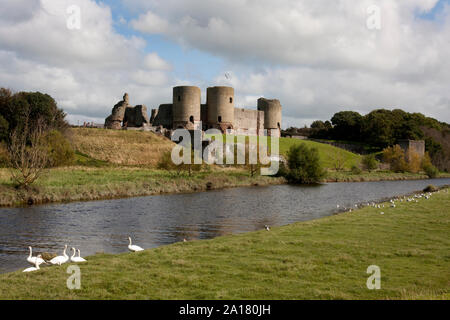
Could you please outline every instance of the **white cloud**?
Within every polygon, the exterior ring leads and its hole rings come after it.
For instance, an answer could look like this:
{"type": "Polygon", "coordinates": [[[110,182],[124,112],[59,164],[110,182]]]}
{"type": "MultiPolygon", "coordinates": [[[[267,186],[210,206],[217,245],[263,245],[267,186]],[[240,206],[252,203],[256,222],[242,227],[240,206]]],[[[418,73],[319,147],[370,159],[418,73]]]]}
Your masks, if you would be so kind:
{"type": "Polygon", "coordinates": [[[144,55],[145,40],[135,37],[127,38],[117,33],[113,28],[112,16],[109,7],[91,0],[48,0],[19,2],[7,0],[6,15],[22,14],[20,18],[0,21],[0,84],[14,90],[39,91],[51,94],[62,108],[69,114],[69,119],[101,119],[109,114],[114,104],[122,98],[124,92],[129,92],[131,104],[145,104],[150,108],[155,108],[167,95],[171,76],[165,72],[170,70],[170,65],[156,54],[144,55]],[[80,30],[69,30],[66,26],[67,14],[66,10],[69,5],[78,5],[81,9],[82,26],[80,30]]]}
{"type": "MultiPolygon", "coordinates": [[[[450,123],[450,59],[450,10],[448,4],[436,21],[419,19],[416,14],[429,12],[436,4],[438,0],[338,0],[332,2],[328,0],[218,0],[214,1],[192,0],[125,0],[121,3],[137,16],[128,24],[143,33],[161,35],[165,38],[177,42],[186,50],[202,51],[223,59],[225,65],[217,78],[193,80],[164,60],[164,52],[145,52],[151,45],[141,37],[125,37],[114,30],[111,11],[106,2],[89,0],[0,0],[0,84],[16,90],[39,90],[51,94],[72,118],[84,116],[94,119],[106,117],[125,91],[129,93],[132,104],[145,104],[150,108],[171,100],[171,86],[178,84],[193,84],[203,87],[218,84],[232,85],[235,89],[237,106],[255,107],[257,97],[279,98],[283,105],[283,125],[302,124],[313,119],[329,119],[333,113],[343,109],[351,109],[365,113],[376,107],[399,107],[411,112],[421,112],[450,123]],[[81,6],[81,30],[69,30],[66,26],[68,4],[81,6]],[[367,30],[367,7],[375,4],[381,8],[381,31],[367,30]]],[[[190,61],[179,61],[176,68],[188,68],[190,61]]],[[[207,69],[208,65],[195,62],[195,66],[207,69]]],[[[119,24],[124,25],[125,20],[119,18],[119,24]]]]}
{"type": "Polygon", "coordinates": [[[161,58],[159,56],[157,53],[153,52],[154,53],[147,54],[144,59],[143,64],[146,68],[156,70],[170,70],[172,69],[171,65],[161,58]]]}
{"type": "Polygon", "coordinates": [[[144,13],[131,23],[135,28],[145,33],[149,29],[179,43],[184,47],[205,51],[228,60],[227,70],[233,71],[233,79],[217,78],[216,83],[233,85],[237,94],[242,96],[237,102],[249,103],[244,97],[257,95],[277,97],[282,101],[285,116],[299,119],[330,118],[333,113],[344,108],[355,109],[365,112],[377,107],[399,107],[412,112],[421,112],[450,123],[450,92],[447,87],[450,82],[450,11],[448,5],[437,22],[421,19],[416,15],[426,13],[433,9],[439,0],[359,0],[342,0],[331,2],[327,0],[282,0],[278,1],[262,0],[226,0],[210,1],[188,0],[184,1],[168,0],[163,2],[155,1],[128,0],[127,4],[151,10],[151,14],[144,13]],[[368,18],[367,7],[377,5],[381,10],[381,30],[368,30],[366,22],[368,18]],[[164,28],[154,28],[155,21],[164,21],[164,28]]]}
{"type": "Polygon", "coordinates": [[[154,14],[150,11],[145,14],[140,16],[139,20],[135,20],[131,23],[134,28],[143,32],[151,34],[154,33],[162,33],[166,32],[169,28],[168,22],[158,16],[154,14]]]}

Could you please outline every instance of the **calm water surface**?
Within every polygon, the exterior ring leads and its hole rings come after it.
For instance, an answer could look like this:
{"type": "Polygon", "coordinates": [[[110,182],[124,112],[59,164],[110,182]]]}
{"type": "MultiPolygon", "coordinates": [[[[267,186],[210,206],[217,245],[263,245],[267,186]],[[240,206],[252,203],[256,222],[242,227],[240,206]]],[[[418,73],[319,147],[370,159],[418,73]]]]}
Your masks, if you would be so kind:
{"type": "Polygon", "coordinates": [[[135,243],[145,248],[150,248],[189,239],[206,239],[232,233],[239,233],[262,229],[265,224],[276,226],[319,218],[335,214],[337,203],[342,207],[350,207],[357,203],[363,203],[421,190],[430,184],[439,185],[450,184],[450,179],[374,182],[352,183],[331,183],[313,187],[281,185],[277,186],[240,188],[189,194],[162,195],[113,200],[46,205],[23,208],[0,208],[0,273],[30,267],[26,261],[28,246],[32,245],[34,252],[57,252],[61,255],[64,244],[80,248],[84,257],[99,252],[118,253],[127,251],[128,235],[132,236],[135,243]]]}

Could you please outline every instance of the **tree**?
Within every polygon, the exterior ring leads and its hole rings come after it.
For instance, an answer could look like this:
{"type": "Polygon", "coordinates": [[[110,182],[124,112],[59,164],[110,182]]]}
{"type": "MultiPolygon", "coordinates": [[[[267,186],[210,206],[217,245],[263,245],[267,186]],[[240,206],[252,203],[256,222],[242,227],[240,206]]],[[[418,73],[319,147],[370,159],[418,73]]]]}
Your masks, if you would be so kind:
{"type": "Polygon", "coordinates": [[[382,109],[373,111],[364,117],[364,128],[363,135],[366,141],[370,143],[371,145],[382,148],[392,145],[396,142],[394,136],[393,123],[391,117],[391,111],[382,109]]]}
{"type": "Polygon", "coordinates": [[[8,137],[9,128],[9,124],[6,120],[1,114],[0,116],[0,141],[6,140],[8,137]]]}
{"type": "Polygon", "coordinates": [[[10,136],[8,148],[11,165],[11,176],[14,183],[20,188],[24,188],[26,189],[40,177],[48,164],[48,153],[47,146],[44,141],[45,126],[42,121],[37,121],[34,127],[30,129],[27,121],[22,129],[23,130],[14,129],[10,136]]]}
{"type": "Polygon", "coordinates": [[[340,140],[344,140],[359,141],[361,138],[361,133],[363,121],[363,117],[357,112],[351,111],[343,111],[337,113],[332,117],[331,121],[333,125],[334,133],[336,139],[340,140]]]}
{"type": "Polygon", "coordinates": [[[291,147],[288,153],[288,169],[286,174],[286,178],[290,183],[299,184],[312,184],[320,182],[323,177],[325,176],[325,172],[322,168],[320,162],[319,154],[317,148],[310,148],[302,143],[301,144],[295,145],[291,147]]]}
{"type": "Polygon", "coordinates": [[[49,129],[55,129],[63,132],[68,128],[68,124],[64,119],[66,115],[62,110],[58,108],[56,102],[50,95],[37,92],[19,92],[12,95],[10,90],[2,88],[0,91],[0,115],[8,122],[10,132],[16,129],[20,130],[26,126],[33,127],[39,120],[49,129]]]}
{"type": "Polygon", "coordinates": [[[393,147],[389,147],[384,149],[383,152],[383,161],[390,164],[390,169],[395,172],[404,172],[408,171],[408,165],[405,159],[405,154],[402,148],[398,145],[394,145],[393,147]]]}
{"type": "Polygon", "coordinates": [[[408,167],[408,171],[413,173],[417,173],[420,171],[422,162],[422,159],[418,153],[411,149],[408,152],[407,157],[408,167]]]}
{"type": "Polygon", "coordinates": [[[364,168],[370,172],[378,168],[378,162],[375,156],[375,154],[369,154],[362,157],[362,164],[364,168]]]}
{"type": "Polygon", "coordinates": [[[346,158],[343,152],[335,151],[337,152],[334,152],[330,155],[333,167],[337,172],[342,171],[344,170],[346,162],[346,158]]]}
{"type": "Polygon", "coordinates": [[[317,120],[313,122],[310,127],[314,129],[321,129],[321,130],[326,128],[326,127],[324,122],[320,120],[317,120]]]}

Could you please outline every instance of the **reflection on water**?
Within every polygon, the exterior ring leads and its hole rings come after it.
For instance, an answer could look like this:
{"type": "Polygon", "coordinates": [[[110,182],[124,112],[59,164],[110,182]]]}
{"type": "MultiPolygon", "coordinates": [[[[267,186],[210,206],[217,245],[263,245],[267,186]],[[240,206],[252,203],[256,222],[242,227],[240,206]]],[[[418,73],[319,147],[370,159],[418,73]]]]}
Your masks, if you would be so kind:
{"type": "Polygon", "coordinates": [[[334,183],[311,187],[282,185],[278,186],[239,188],[189,194],[163,195],[124,199],[39,206],[24,208],[0,208],[0,272],[10,271],[27,267],[28,246],[32,245],[34,252],[62,252],[64,244],[80,248],[83,256],[91,255],[100,252],[117,253],[127,251],[128,235],[132,236],[134,243],[145,248],[149,248],[189,239],[207,239],[227,234],[251,231],[262,229],[265,224],[273,226],[314,219],[334,214],[337,205],[349,207],[356,204],[421,190],[429,184],[441,185],[450,184],[450,179],[429,180],[377,182],[349,183],[334,183]]]}

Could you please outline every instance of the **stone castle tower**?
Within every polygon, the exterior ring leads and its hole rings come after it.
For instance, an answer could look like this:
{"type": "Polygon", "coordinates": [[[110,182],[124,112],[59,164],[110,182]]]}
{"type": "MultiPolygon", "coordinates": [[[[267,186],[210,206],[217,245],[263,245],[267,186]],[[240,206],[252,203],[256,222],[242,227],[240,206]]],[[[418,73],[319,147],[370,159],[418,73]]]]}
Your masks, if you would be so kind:
{"type": "Polygon", "coordinates": [[[142,123],[150,130],[158,131],[162,129],[171,130],[182,128],[190,130],[197,130],[218,129],[224,133],[246,135],[263,135],[266,128],[267,135],[280,137],[281,133],[281,118],[282,106],[278,100],[261,98],[257,100],[257,110],[235,108],[234,88],[225,86],[216,86],[207,88],[206,104],[201,104],[201,89],[195,86],[178,86],[173,88],[172,104],[161,104],[158,109],[152,109],[150,120],[141,116],[146,110],[145,106],[130,107],[128,94],[114,108],[111,116],[106,119],[105,127],[115,129],[134,127],[138,123],[142,123]]]}

